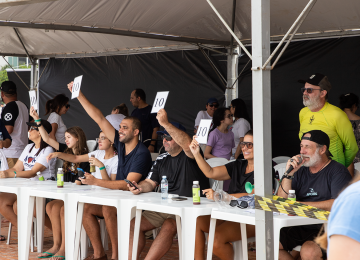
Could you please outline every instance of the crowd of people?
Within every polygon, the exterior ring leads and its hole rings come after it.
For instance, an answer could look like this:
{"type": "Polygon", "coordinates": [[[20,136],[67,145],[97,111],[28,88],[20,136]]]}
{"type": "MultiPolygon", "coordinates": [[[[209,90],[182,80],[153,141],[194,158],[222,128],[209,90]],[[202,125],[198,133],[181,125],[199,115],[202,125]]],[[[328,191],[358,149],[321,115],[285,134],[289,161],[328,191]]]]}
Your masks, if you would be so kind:
{"type": "MultiPolygon", "coordinates": [[[[224,181],[227,192],[237,198],[248,195],[244,186],[248,181],[256,187],[254,180],[254,150],[256,145],[253,141],[252,123],[243,100],[239,98],[232,100],[229,108],[221,107],[217,99],[209,97],[204,110],[197,114],[194,127],[195,134],[202,119],[212,119],[212,124],[206,147],[201,147],[195,135],[189,136],[181,122],[170,122],[165,108],[151,114],[152,106],[147,103],[145,91],[138,88],[131,92],[130,100],[135,109],[130,113],[124,103],[114,107],[107,117],[80,92],[77,98],[83,108],[99,127],[98,150],[89,152],[84,131],[78,126],[67,128],[61,117],[70,109],[69,100],[63,93],[46,102],[47,120],[41,118],[33,107],[29,109],[17,99],[17,91],[14,82],[6,81],[1,84],[1,96],[6,105],[1,114],[0,128],[4,139],[0,142],[1,178],[28,178],[34,180],[41,178],[54,180],[56,160],[63,160],[64,181],[84,185],[96,185],[104,188],[131,191],[134,195],[154,191],[165,175],[168,181],[168,193],[191,198],[193,181],[198,181],[202,190],[201,196],[214,201],[214,193],[209,184],[209,179],[224,181]],[[206,160],[215,157],[226,158],[230,163],[212,168],[206,160]],[[156,142],[159,135],[165,150],[152,162],[151,153],[157,151],[156,142]],[[89,173],[91,165],[97,167],[95,172],[89,173]],[[80,167],[85,173],[85,178],[80,178],[80,167]],[[125,180],[132,182],[134,186],[127,184],[125,180]]],[[[357,226],[350,204],[344,197],[356,200],[359,176],[355,176],[354,164],[360,161],[359,149],[360,141],[360,117],[355,114],[360,99],[353,93],[341,95],[339,108],[327,102],[331,87],[327,76],[317,73],[304,80],[300,80],[304,107],[299,113],[300,127],[299,131],[300,153],[288,160],[286,169],[294,168],[280,179],[279,196],[287,198],[290,190],[295,190],[297,201],[325,210],[332,210],[327,232],[316,238],[322,231],[321,225],[314,225],[283,228],[280,235],[279,259],[333,259],[340,254],[339,244],[353,243],[358,249],[360,241],[357,231],[352,230],[351,225],[357,226]],[[302,246],[300,252],[292,251],[298,245],[302,246]],[[330,241],[328,251],[324,247],[326,240],[330,241]],[[347,224],[343,224],[341,217],[349,220],[347,224]],[[340,192],[349,185],[345,192],[340,192]]],[[[95,252],[86,259],[106,260],[107,256],[101,242],[98,218],[104,218],[112,246],[111,259],[118,259],[117,211],[115,207],[92,204],[84,204],[83,225],[95,252]]],[[[146,259],[160,259],[170,248],[177,229],[174,215],[149,211],[143,211],[140,223],[140,234],[137,258],[145,247],[145,232],[162,227],[147,253],[146,259]]],[[[37,257],[58,260],[65,259],[65,226],[63,201],[47,199],[45,225],[53,232],[53,246],[37,257]]],[[[234,250],[231,242],[241,240],[240,224],[227,221],[217,221],[213,252],[221,259],[234,259],[234,250]]],[[[195,260],[205,259],[205,235],[209,232],[210,216],[202,216],[197,219],[196,227],[195,260]]],[[[17,195],[0,192],[0,214],[17,226],[17,195]]],[[[131,259],[133,235],[135,223],[134,218],[130,224],[129,260],[131,259]]],[[[255,237],[255,226],[246,225],[247,237],[255,237]]],[[[67,85],[71,93],[72,82],[67,85]]],[[[273,179],[276,174],[272,168],[273,179]]]]}

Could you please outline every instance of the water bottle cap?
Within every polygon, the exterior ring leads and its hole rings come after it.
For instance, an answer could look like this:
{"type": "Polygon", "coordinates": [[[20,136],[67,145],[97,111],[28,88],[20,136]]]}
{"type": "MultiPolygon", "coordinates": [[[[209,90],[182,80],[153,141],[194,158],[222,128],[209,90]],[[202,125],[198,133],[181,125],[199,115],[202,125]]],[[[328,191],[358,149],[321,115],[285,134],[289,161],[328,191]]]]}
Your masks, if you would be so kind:
{"type": "Polygon", "coordinates": [[[58,168],[58,172],[59,171],[61,170],[62,172],[63,168],[58,168]]]}
{"type": "Polygon", "coordinates": [[[199,181],[193,181],[193,184],[199,184],[199,181]]]}
{"type": "Polygon", "coordinates": [[[163,178],[163,179],[167,177],[165,175],[161,177],[163,178]]]}
{"type": "Polygon", "coordinates": [[[295,193],[295,190],[289,190],[289,193],[295,193]]]}
{"type": "MultiPolygon", "coordinates": [[[[39,171],[38,170],[37,175],[40,175],[42,173],[39,171]]],[[[0,133],[1,133],[1,132],[0,131],[0,133]]]]}

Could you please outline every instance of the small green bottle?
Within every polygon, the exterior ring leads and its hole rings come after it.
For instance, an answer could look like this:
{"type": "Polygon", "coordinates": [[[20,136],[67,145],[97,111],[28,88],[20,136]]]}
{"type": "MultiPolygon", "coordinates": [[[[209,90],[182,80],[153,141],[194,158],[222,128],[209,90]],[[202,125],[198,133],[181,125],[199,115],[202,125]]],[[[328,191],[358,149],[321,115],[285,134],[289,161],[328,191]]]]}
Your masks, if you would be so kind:
{"type": "Polygon", "coordinates": [[[295,190],[289,190],[288,199],[288,200],[295,201],[296,201],[296,197],[295,190]]]}
{"type": "Polygon", "coordinates": [[[63,170],[62,168],[58,168],[57,177],[57,188],[63,188],[64,182],[64,175],[63,170]]]}
{"type": "Polygon", "coordinates": [[[42,173],[40,172],[41,171],[37,172],[38,177],[39,176],[38,180],[40,181],[44,181],[45,180],[43,176],[39,175],[42,173]]]}
{"type": "Polygon", "coordinates": [[[193,181],[192,191],[193,197],[193,204],[195,205],[199,205],[200,203],[200,190],[199,181],[193,181]]]}

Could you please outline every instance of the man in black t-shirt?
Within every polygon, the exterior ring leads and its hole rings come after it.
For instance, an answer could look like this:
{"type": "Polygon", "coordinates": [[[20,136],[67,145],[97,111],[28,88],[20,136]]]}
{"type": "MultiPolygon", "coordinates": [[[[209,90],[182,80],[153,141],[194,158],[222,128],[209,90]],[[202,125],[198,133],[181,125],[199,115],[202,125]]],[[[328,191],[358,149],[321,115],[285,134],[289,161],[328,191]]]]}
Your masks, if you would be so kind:
{"type": "Polygon", "coordinates": [[[151,153],[154,153],[155,149],[156,141],[147,141],[146,140],[150,139],[157,140],[157,131],[159,130],[160,126],[156,118],[156,114],[151,112],[153,106],[146,104],[146,95],[143,89],[135,89],[131,94],[130,101],[135,108],[132,112],[131,116],[137,117],[141,122],[142,127],[140,136],[142,142],[146,141],[145,143],[144,143],[151,153]]]}
{"type": "MultiPolygon", "coordinates": [[[[169,123],[166,111],[162,109],[157,113],[157,118],[161,126],[165,127],[165,131],[159,131],[158,134],[163,136],[163,143],[166,153],[159,155],[145,180],[138,184],[134,183],[140,190],[129,187],[130,191],[136,194],[153,191],[155,187],[161,183],[162,176],[166,176],[168,181],[168,190],[169,194],[177,194],[181,196],[192,197],[192,185],[195,180],[199,181],[201,189],[205,189],[209,188],[209,180],[202,172],[198,166],[189,147],[191,140],[190,136],[185,133],[185,129],[180,123],[169,123]]],[[[174,215],[149,211],[144,211],[142,215],[138,249],[139,255],[144,248],[145,232],[161,226],[160,232],[153,243],[147,256],[152,259],[159,259],[171,248],[173,237],[176,233],[176,223],[174,215]]],[[[129,256],[131,257],[132,251],[133,231],[130,235],[129,256]]],[[[134,230],[135,218],[131,222],[131,230],[134,230]]]]}
{"type": "MultiPolygon", "coordinates": [[[[325,210],[330,211],[332,205],[335,199],[343,188],[351,181],[351,175],[345,166],[335,161],[331,160],[331,154],[329,150],[330,139],[327,134],[320,130],[313,130],[303,134],[300,146],[301,148],[300,155],[295,156],[287,162],[287,171],[291,165],[294,169],[289,173],[284,175],[279,190],[278,195],[287,199],[289,190],[295,190],[296,200],[299,202],[325,210]],[[302,156],[302,162],[299,161],[302,156]]],[[[280,244],[279,259],[296,259],[289,252],[297,246],[302,246],[300,253],[301,259],[326,259],[326,252],[321,249],[313,240],[318,234],[322,225],[308,225],[304,226],[287,227],[280,230],[280,244]]]]}

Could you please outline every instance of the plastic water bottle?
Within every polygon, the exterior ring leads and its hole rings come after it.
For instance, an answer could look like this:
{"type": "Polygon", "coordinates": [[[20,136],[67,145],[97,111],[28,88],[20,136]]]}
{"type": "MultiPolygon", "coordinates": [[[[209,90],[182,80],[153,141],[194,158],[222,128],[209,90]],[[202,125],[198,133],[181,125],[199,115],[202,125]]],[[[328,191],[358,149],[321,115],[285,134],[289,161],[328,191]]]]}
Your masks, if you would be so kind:
{"type": "Polygon", "coordinates": [[[296,201],[296,197],[295,190],[289,190],[288,199],[288,200],[295,201],[296,201]]]}
{"type": "Polygon", "coordinates": [[[193,195],[193,204],[195,205],[199,205],[200,203],[200,188],[199,181],[193,181],[192,191],[193,195]]]}
{"type": "Polygon", "coordinates": [[[161,187],[161,196],[162,200],[167,200],[168,198],[168,182],[166,176],[162,176],[161,187]]]}

